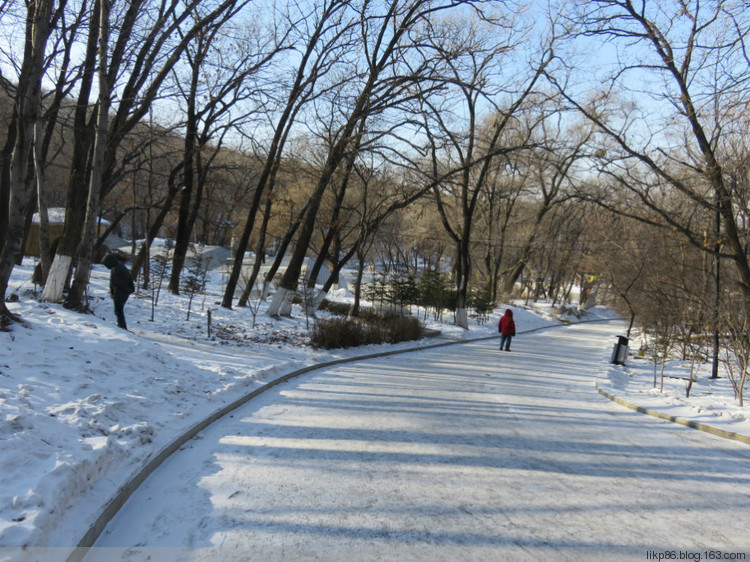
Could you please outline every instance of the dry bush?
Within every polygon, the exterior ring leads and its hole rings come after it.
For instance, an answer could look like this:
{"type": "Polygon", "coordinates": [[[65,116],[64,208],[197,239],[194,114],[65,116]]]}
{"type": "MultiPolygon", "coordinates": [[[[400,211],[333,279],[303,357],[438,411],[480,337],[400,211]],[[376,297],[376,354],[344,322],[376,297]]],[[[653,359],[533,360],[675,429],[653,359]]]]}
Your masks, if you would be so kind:
{"type": "Polygon", "coordinates": [[[395,343],[420,339],[423,335],[423,327],[417,318],[394,315],[377,316],[368,314],[367,319],[357,318],[341,318],[337,317],[318,322],[313,329],[311,336],[311,343],[314,347],[328,349],[353,347],[370,344],[395,343]]]}

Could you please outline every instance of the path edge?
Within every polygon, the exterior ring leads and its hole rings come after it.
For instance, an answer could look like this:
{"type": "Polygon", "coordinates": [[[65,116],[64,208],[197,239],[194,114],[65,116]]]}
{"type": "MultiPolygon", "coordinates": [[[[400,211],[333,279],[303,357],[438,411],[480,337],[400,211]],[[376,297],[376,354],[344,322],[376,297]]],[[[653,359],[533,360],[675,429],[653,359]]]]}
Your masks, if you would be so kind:
{"type": "Polygon", "coordinates": [[[651,409],[633,404],[606,391],[600,387],[597,381],[595,385],[598,393],[612,401],[631,410],[677,424],[711,434],[717,436],[750,445],[750,436],[740,434],[720,429],[710,425],[671,415],[651,409]]]}

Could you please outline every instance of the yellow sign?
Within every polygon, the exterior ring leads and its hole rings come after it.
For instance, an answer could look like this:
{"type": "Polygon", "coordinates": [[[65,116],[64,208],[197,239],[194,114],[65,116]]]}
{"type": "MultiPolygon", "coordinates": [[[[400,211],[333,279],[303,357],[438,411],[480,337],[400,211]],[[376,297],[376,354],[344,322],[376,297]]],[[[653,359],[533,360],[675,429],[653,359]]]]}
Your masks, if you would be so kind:
{"type": "Polygon", "coordinates": [[[586,282],[591,283],[593,283],[598,277],[598,275],[584,275],[586,282]]]}

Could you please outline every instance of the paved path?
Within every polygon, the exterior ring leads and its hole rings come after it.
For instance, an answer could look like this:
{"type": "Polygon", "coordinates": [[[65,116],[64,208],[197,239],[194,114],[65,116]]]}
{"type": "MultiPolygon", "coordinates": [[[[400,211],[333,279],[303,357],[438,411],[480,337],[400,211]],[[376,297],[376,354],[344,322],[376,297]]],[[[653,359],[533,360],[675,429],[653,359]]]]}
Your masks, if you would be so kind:
{"type": "Polygon", "coordinates": [[[589,324],[543,331],[515,338],[511,354],[497,351],[497,341],[460,345],[343,365],[306,375],[275,388],[212,427],[165,463],[136,493],[104,533],[87,560],[112,559],[115,552],[101,547],[127,547],[117,559],[286,560],[422,560],[635,560],[709,558],[707,550],[750,556],[750,447],[631,412],[601,397],[594,389],[594,376],[606,360],[619,325],[589,324]]]}

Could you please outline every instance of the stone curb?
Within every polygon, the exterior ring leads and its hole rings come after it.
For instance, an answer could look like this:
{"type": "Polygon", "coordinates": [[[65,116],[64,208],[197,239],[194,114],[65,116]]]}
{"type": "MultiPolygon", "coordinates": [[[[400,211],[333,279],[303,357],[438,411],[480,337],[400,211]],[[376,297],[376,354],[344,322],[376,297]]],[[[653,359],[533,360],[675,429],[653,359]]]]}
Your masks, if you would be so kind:
{"type": "MultiPolygon", "coordinates": [[[[282,383],[312,371],[342,364],[382,357],[455,345],[498,339],[500,335],[493,335],[478,338],[459,340],[386,351],[314,364],[285,374],[230,403],[196,424],[163,448],[127,482],[119,489],[115,496],[111,499],[68,556],[65,562],[80,562],[95,542],[106,526],[140,485],[170,456],[207,427],[259,395],[282,383]]],[[[518,334],[527,334],[547,329],[563,327],[567,324],[556,324],[522,331],[518,334]]],[[[608,322],[609,318],[576,322],[572,324],[608,322]]]]}
{"type": "Polygon", "coordinates": [[[750,436],[743,435],[731,432],[714,427],[707,424],[697,422],[683,418],[673,416],[654,410],[633,404],[623,399],[613,395],[600,388],[597,381],[596,389],[601,395],[631,410],[661,419],[718,436],[724,438],[741,442],[750,446],[750,436]]]}

